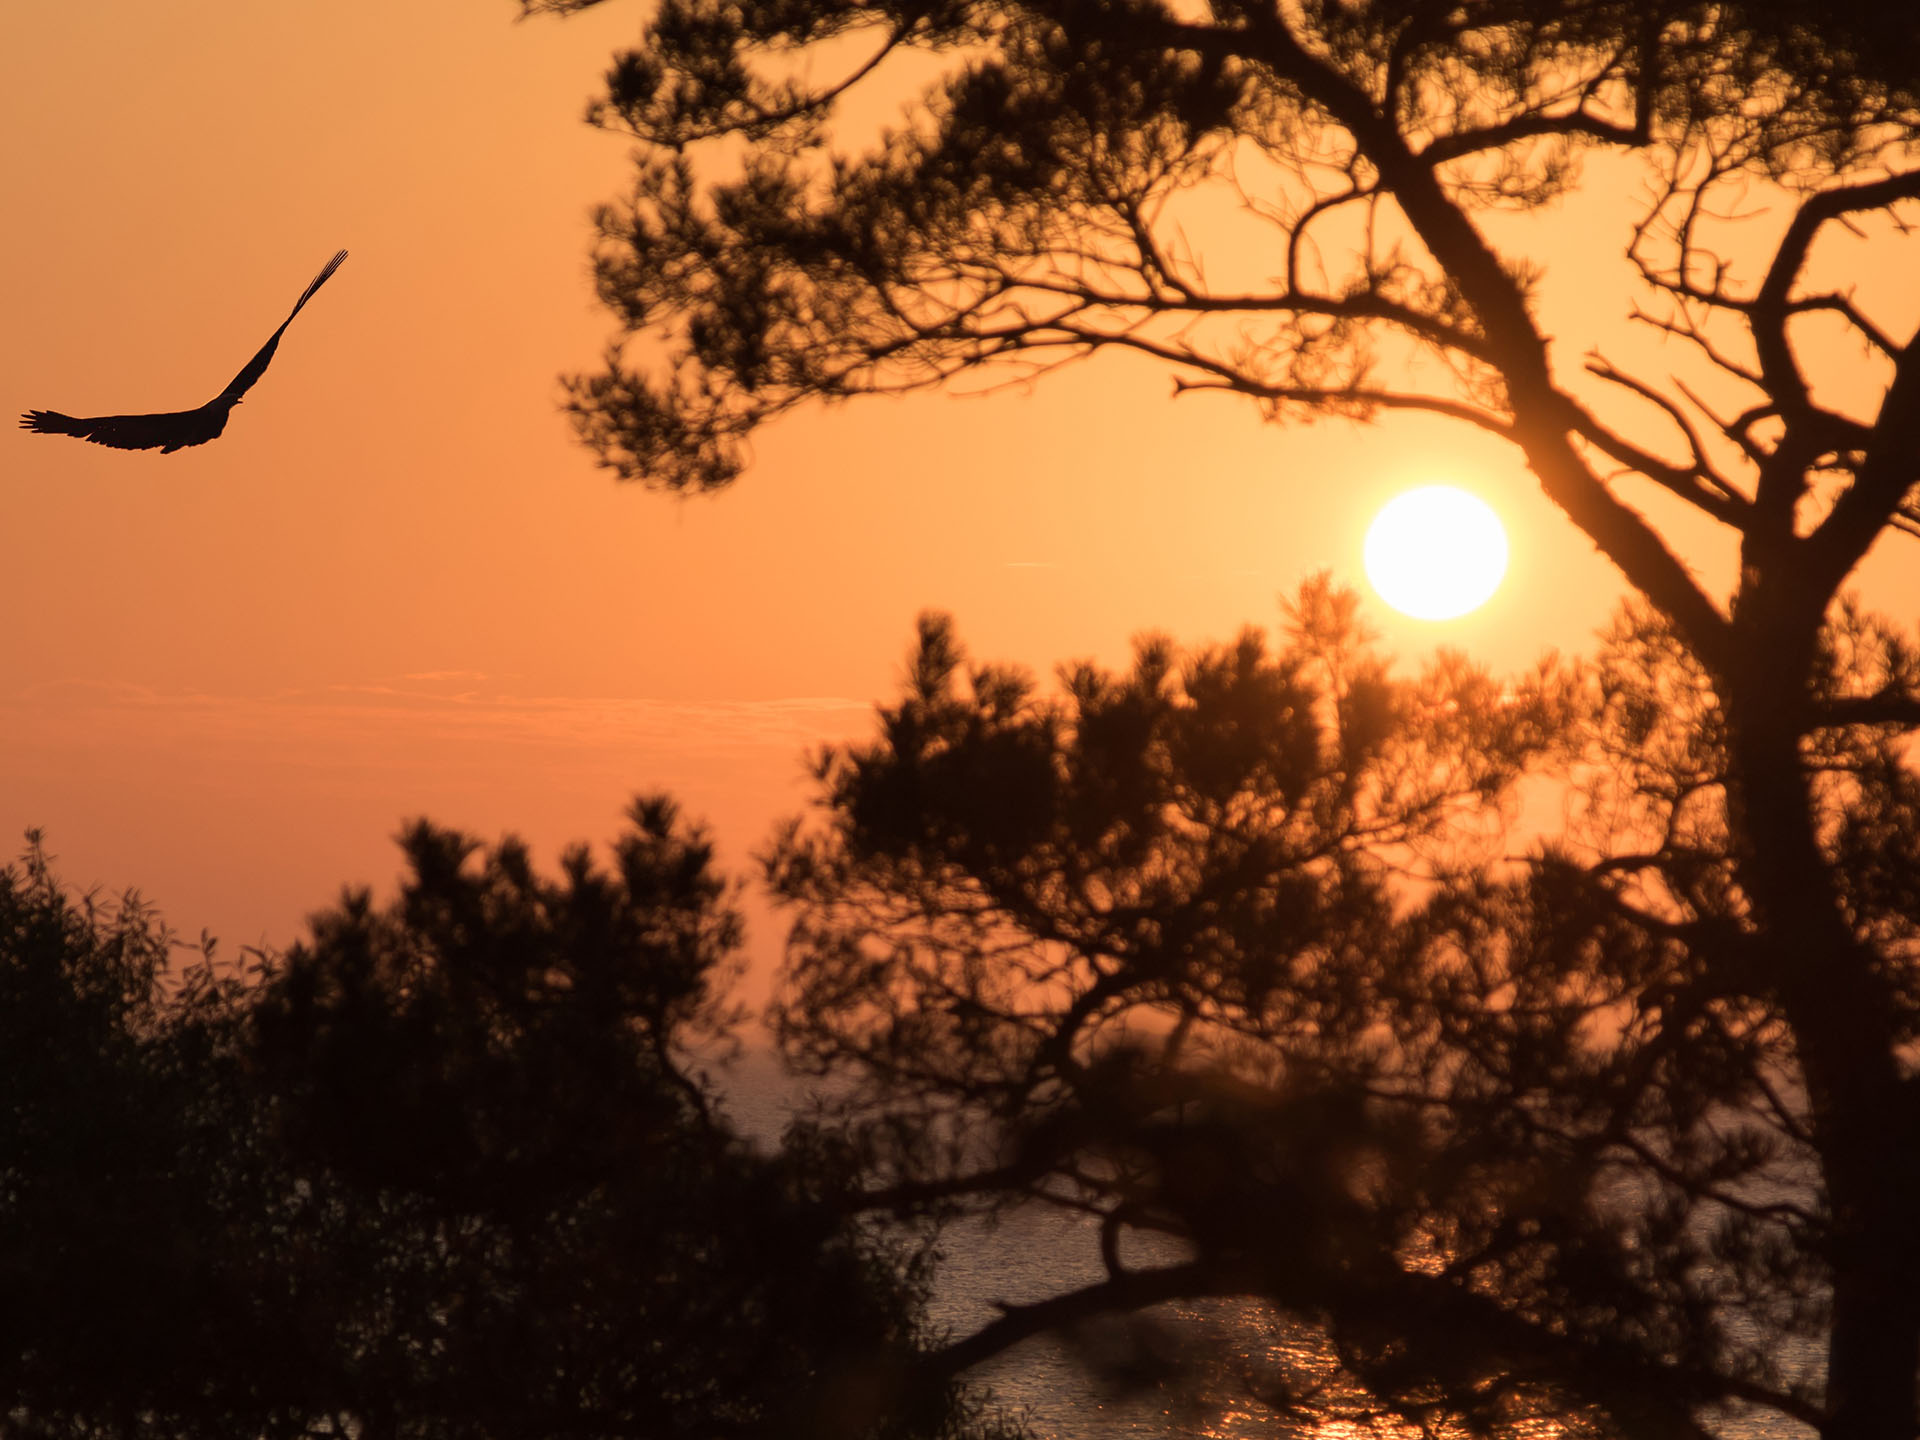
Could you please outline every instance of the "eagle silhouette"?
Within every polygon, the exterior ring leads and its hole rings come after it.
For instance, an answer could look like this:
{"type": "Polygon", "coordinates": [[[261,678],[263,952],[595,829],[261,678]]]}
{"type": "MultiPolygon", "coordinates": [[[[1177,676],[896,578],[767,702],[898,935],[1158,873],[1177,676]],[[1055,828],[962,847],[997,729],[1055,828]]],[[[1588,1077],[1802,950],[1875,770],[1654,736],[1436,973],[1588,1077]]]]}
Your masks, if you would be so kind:
{"type": "Polygon", "coordinates": [[[222,434],[232,409],[265,372],[288,324],[348,257],[344,248],[331,258],[299,298],[288,317],[246,365],[218,395],[197,409],[157,414],[75,417],[53,411],[34,410],[21,415],[20,426],[33,433],[67,435],[114,448],[129,450],[161,449],[164,454],[209,442],[222,434]]]}

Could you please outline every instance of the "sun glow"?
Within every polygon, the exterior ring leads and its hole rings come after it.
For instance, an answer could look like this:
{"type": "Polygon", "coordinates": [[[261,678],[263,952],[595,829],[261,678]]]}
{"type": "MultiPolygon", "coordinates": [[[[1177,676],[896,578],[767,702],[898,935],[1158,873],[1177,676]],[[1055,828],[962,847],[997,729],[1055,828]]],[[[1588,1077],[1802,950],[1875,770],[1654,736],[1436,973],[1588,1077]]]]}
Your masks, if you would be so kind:
{"type": "Polygon", "coordinates": [[[1418,619],[1443,620],[1465,615],[1485,602],[1495,592],[1507,568],[1508,546],[1505,531],[1493,510],[1476,496],[1455,487],[1435,485],[1404,492],[1385,504],[1368,530],[1363,549],[1364,570],[1377,593],[1394,609],[1418,619]]]}

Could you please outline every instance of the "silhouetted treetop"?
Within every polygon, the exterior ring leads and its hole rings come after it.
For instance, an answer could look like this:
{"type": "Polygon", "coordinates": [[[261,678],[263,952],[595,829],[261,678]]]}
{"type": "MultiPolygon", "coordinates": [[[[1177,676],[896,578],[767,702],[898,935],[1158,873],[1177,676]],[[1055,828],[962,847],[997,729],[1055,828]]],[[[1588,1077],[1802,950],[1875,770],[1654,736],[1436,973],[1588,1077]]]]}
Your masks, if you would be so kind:
{"type": "MultiPolygon", "coordinates": [[[[1835,1141],[1800,1043],[1806,957],[1784,955],[1742,886],[1728,725],[1710,679],[1660,618],[1635,606],[1611,628],[1594,663],[1501,685],[1449,658],[1410,680],[1384,669],[1336,594],[1310,587],[1274,650],[1253,638],[1180,656],[1152,642],[1124,675],[1071,666],[1051,699],[1008,670],[968,663],[945,622],[924,620],[903,695],[880,710],[877,738],[822,757],[822,814],[782,835],[766,868],[794,920],[776,1023],[790,1052],[837,1081],[842,1134],[872,1170],[870,1206],[939,1216],[1040,1204],[1083,1214],[1092,1279],[1015,1305],[934,1358],[960,1369],[1028,1338],[1169,1301],[1242,1300],[1237,1368],[1176,1345],[1174,1373],[1213,1387],[1213,1404],[1303,1426],[1386,1421],[1449,1433],[1708,1436],[1726,1404],[1838,1434],[1847,1397],[1817,1358],[1846,1320],[1833,1303],[1852,1241],[1821,1152],[1835,1141]],[[1566,833],[1509,854],[1515,785],[1558,775],[1570,811],[1566,833]]],[[[1811,766],[1823,846],[1853,932],[1887,974],[1896,1046],[1920,1034],[1912,880],[1920,797],[1896,727],[1838,731],[1811,766]]],[[[1849,609],[1831,629],[1822,694],[1856,691],[1913,662],[1910,637],[1849,609]]]]}
{"type": "Polygon", "coordinates": [[[262,1058],[304,1097],[296,1111],[322,1149],[346,1169],[393,1184],[479,1195],[496,1184],[501,1205],[589,1180],[614,1155],[634,1156],[647,1138],[709,1126],[704,1090],[684,1072],[694,1047],[722,1042],[737,1018],[724,996],[739,963],[740,923],[704,836],[680,826],[672,803],[658,798],[635,804],[608,873],[580,846],[564,855],[558,882],[538,874],[525,847],[511,838],[486,851],[472,838],[420,822],[402,833],[411,876],[394,905],[378,908],[363,890],[313,920],[313,938],[290,949],[258,1008],[262,1058]]]}
{"type": "MultiPolygon", "coordinates": [[[[1798,316],[1833,313],[1892,355],[1898,339],[1841,293],[1804,293],[1799,278],[1815,232],[1863,211],[1912,201],[1920,183],[1902,167],[1916,111],[1910,90],[1873,82],[1856,62],[1868,22],[1815,27],[1773,10],[1626,3],[1322,4],[1188,8],[1078,0],[1074,4],[665,6],[613,72],[598,117],[651,143],[630,199],[602,214],[601,295],[631,329],[668,344],[665,366],[613,363],[572,391],[583,435],[620,475],[672,487],[722,485],[740,470],[751,431],[792,404],[942,384],[978,367],[1011,378],[1096,350],[1128,351],[1168,362],[1180,387],[1237,391],[1284,418],[1411,408],[1455,417],[1517,442],[1557,503],[1704,645],[1714,644],[1716,607],[1617,485],[1629,471],[1742,534],[1814,484],[1757,477],[1807,444],[1845,470],[1872,431],[1896,451],[1899,407],[1834,406],[1795,372],[1798,316]],[[1539,207],[1573,181],[1580,157],[1599,148],[1641,153],[1656,184],[1635,249],[1648,285],[1670,302],[1648,318],[1705,348],[1690,393],[1590,355],[1575,336],[1555,345],[1536,319],[1529,278],[1553,257],[1500,253],[1474,219],[1483,210],[1539,207]],[[1717,272],[1735,241],[1709,218],[1756,176],[1821,195],[1760,262],[1717,272]],[[945,63],[899,127],[868,138],[831,123],[846,87],[900,87],[904,51],[935,51],[945,63]],[[1691,404],[1729,379],[1767,391],[1751,402],[1691,404]],[[700,142],[729,134],[753,143],[725,154],[700,142]]],[[[1836,520],[1805,559],[1829,593],[1881,523],[1905,522],[1903,489],[1889,477],[1856,490],[1861,515],[1836,520]]]]}
{"type": "Polygon", "coordinates": [[[820,764],[829,824],[787,831],[767,860],[771,884],[797,911],[790,947],[794,988],[780,1013],[786,1039],[819,1063],[852,1046],[874,1070],[873,1102],[897,1106],[929,1084],[999,1114],[1069,1087],[1150,1013],[1200,1047],[1316,1027],[1349,1038],[1375,1022],[1353,993],[1392,942],[1393,917],[1414,876],[1433,881],[1488,855],[1472,841],[1499,835],[1517,777],[1564,745],[1577,698],[1568,677],[1552,669],[1506,688],[1452,656],[1415,680],[1391,680],[1353,626],[1352,597],[1317,583],[1304,589],[1284,648],[1271,654],[1257,633],[1177,660],[1164,643],[1147,643],[1129,674],[1080,666],[1063,673],[1063,697],[1043,702],[1015,672],[968,667],[945,621],[924,620],[906,697],[881,711],[878,741],[829,751],[820,764]]]}
{"type": "Polygon", "coordinates": [[[371,1425],[419,1434],[958,1437],[1000,1434],[947,1386],[903,1394],[923,1340],[912,1259],[849,1221],[832,1198],[849,1183],[823,1151],[753,1152],[726,1121],[699,1064],[731,1045],[735,1015],[724,990],[739,962],[740,920],[703,831],[683,823],[668,799],[637,801],[607,869],[580,847],[566,852],[558,878],[541,876],[516,840],[485,849],[463,834],[417,822],[402,835],[410,872],[397,899],[384,907],[350,892],[275,969],[256,1009],[257,1057],[294,1173],[339,1210],[345,1250],[365,1248],[373,1268],[316,1280],[341,1326],[334,1339],[344,1393],[365,1389],[371,1425]]]}
{"type": "MultiPolygon", "coordinates": [[[[0,1402],[8,1429],[31,1435],[271,1434],[274,1406],[263,1402],[253,1376],[229,1367],[233,1345],[256,1318],[236,1295],[245,1286],[249,1235],[271,1220],[246,1214],[257,1196],[249,1182],[258,1137],[251,1108],[236,1095],[244,1029],[237,976],[176,957],[177,939],[138,895],[74,894],[59,881],[35,831],[20,862],[0,868],[0,1274],[8,1299],[0,1318],[0,1402]]],[[[261,1292],[262,1325],[285,1341],[261,1292]]]]}
{"type": "MultiPolygon", "coordinates": [[[[671,488],[722,486],[740,473],[755,428],[799,404],[1031,375],[1104,351],[1161,362],[1180,391],[1226,391],[1285,421],[1414,412],[1451,419],[1509,443],[1554,504],[1645,599],[1699,732],[1668,738],[1675,776],[1640,775],[1678,814],[1672,847],[1579,859],[1597,884],[1639,874],[1674,902],[1621,916],[1656,950],[1680,923],[1742,938],[1698,946],[1702,992],[1775,1007],[1807,1096],[1804,1131],[1834,1223],[1822,1240],[1833,1296],[1823,1428],[1830,1437],[1912,1440],[1920,1332],[1920,1087],[1907,1046],[1912,959],[1899,911],[1908,765],[1901,741],[1920,726],[1920,679],[1907,648],[1849,620],[1842,586],[1877,542],[1920,534],[1920,312],[1896,279],[1915,270],[1919,39],[1868,9],[1620,0],[1289,0],[1177,5],[1130,0],[844,5],[667,2],[614,70],[598,118],[644,141],[631,195],[600,216],[600,291],[637,343],[571,391],[582,435],[620,475],[671,488]],[[1519,225],[1586,175],[1625,194],[1614,318],[1637,323],[1646,345],[1548,317],[1554,225],[1519,225]],[[908,101],[895,124],[863,134],[838,103],[908,101]],[[1837,820],[1836,799],[1859,781],[1858,806],[1837,820]]],[[[1045,791],[1023,803],[1027,840],[1052,823],[1045,791]]],[[[1586,253],[1575,277],[1588,311],[1603,294],[1586,253]]],[[[1677,1043],[1689,1010],[1660,1007],[1677,1043]]]]}
{"type": "Polygon", "coordinates": [[[390,904],[351,891],[285,956],[257,956],[249,972],[168,967],[172,938],[146,908],[76,899],[60,886],[37,848],[0,880],[0,1270],[10,1299],[0,1324],[0,1408],[9,1434],[155,1440],[354,1436],[370,1440],[548,1440],[558,1435],[989,1440],[1018,1434],[949,1382],[910,1383],[927,1348],[916,1254],[851,1221],[838,1200],[855,1182],[829,1146],[753,1149],[729,1123],[699,1061],[732,1043],[725,981],[738,960],[739,922],[704,835],[662,798],[638,802],[606,868],[576,848],[550,878],[513,839],[492,847],[420,821],[403,834],[410,872],[390,904]]]}

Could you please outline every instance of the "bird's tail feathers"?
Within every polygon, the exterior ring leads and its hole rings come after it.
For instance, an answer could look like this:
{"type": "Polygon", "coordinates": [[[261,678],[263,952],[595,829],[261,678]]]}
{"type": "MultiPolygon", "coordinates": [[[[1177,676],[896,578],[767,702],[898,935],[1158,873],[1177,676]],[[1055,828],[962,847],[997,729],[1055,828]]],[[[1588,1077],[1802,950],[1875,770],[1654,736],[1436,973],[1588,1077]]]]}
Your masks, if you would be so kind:
{"type": "Polygon", "coordinates": [[[40,410],[33,410],[22,414],[19,424],[21,428],[33,433],[85,436],[88,428],[86,422],[59,412],[40,410]]]}

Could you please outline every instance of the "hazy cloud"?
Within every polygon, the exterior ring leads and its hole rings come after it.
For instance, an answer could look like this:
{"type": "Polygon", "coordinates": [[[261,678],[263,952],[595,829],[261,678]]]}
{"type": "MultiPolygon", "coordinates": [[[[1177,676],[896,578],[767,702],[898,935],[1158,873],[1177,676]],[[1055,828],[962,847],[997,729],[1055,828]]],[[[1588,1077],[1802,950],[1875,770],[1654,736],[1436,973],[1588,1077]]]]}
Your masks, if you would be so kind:
{"type": "Polygon", "coordinates": [[[640,697],[539,695],[473,685],[455,692],[429,687],[453,680],[485,682],[482,672],[428,671],[400,677],[260,695],[223,695],[118,682],[71,680],[39,684],[0,698],[0,719],[15,744],[147,747],[191,741],[253,742],[292,752],[309,743],[411,747],[425,740],[604,750],[612,747],[711,755],[719,751],[783,746],[794,752],[829,735],[860,734],[871,703],[838,696],[797,696],[736,700],[668,700],[640,697]]]}

